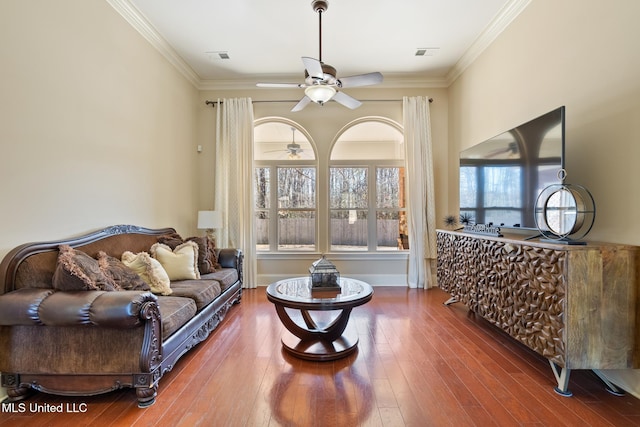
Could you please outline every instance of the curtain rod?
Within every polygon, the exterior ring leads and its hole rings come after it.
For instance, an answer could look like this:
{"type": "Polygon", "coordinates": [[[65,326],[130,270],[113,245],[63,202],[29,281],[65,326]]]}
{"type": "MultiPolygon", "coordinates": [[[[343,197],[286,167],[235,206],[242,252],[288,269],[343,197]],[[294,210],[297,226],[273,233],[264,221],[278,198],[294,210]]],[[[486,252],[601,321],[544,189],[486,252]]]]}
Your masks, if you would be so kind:
{"type": "MultiPolygon", "coordinates": [[[[253,103],[294,103],[299,102],[299,99],[295,100],[257,100],[251,102],[253,103]]],[[[366,100],[359,100],[362,102],[399,102],[403,99],[368,99],[366,100]]],[[[214,101],[206,100],[205,103],[206,105],[210,105],[215,108],[215,105],[219,103],[223,103],[223,101],[214,101]]],[[[429,103],[433,103],[433,98],[429,98],[429,103]]]]}

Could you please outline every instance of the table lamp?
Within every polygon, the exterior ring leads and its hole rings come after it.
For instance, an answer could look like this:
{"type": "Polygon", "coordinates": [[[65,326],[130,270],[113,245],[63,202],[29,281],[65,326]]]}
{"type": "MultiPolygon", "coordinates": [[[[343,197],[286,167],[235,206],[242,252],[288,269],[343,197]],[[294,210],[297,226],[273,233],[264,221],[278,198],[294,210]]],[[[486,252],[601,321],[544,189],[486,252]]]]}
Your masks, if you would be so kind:
{"type": "Polygon", "coordinates": [[[197,228],[206,230],[206,235],[210,238],[215,241],[214,230],[222,226],[222,217],[221,212],[217,211],[198,211],[198,215],[197,228]]]}

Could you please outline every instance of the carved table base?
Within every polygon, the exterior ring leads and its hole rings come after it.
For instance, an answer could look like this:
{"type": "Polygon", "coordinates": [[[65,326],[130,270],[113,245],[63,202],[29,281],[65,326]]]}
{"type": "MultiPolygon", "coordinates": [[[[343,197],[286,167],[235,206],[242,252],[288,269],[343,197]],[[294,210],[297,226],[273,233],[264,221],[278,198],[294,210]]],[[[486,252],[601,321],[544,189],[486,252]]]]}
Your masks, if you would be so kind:
{"type": "Polygon", "coordinates": [[[357,334],[348,327],[343,335],[333,341],[321,339],[323,338],[303,340],[290,333],[285,332],[282,337],[283,349],[293,356],[306,360],[319,361],[329,361],[339,359],[348,356],[357,350],[358,338],[357,334]]]}
{"type": "Polygon", "coordinates": [[[280,319],[289,332],[283,335],[282,342],[284,349],[294,356],[308,360],[329,361],[345,357],[357,349],[358,337],[356,333],[345,333],[350,314],[351,308],[343,309],[337,317],[329,324],[321,327],[313,318],[308,310],[300,310],[307,328],[299,326],[289,315],[283,306],[276,304],[276,311],[280,319]]]}
{"type": "Polygon", "coordinates": [[[274,305],[279,318],[287,330],[283,335],[282,339],[283,349],[290,354],[302,359],[318,361],[329,361],[345,357],[357,350],[358,338],[357,332],[348,330],[347,326],[352,309],[367,302],[372,298],[373,290],[369,284],[354,279],[340,278],[340,292],[329,296],[324,293],[314,292],[311,288],[308,278],[300,277],[281,281],[271,284],[267,289],[267,297],[274,305]],[[323,318],[320,314],[330,312],[338,313],[332,320],[325,322],[317,320],[323,318]],[[302,320],[297,322],[291,317],[291,312],[300,313],[302,320]],[[312,315],[316,311],[316,316],[312,315]]]}

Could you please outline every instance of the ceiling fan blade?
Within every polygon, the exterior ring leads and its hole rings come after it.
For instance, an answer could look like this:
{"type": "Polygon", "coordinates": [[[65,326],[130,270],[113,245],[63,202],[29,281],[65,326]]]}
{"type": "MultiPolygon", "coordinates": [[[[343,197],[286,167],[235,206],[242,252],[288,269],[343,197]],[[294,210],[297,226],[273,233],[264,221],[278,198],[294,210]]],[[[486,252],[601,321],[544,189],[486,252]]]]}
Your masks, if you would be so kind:
{"type": "Polygon", "coordinates": [[[257,87],[274,88],[303,88],[307,86],[304,84],[292,83],[257,83],[256,85],[257,87]]]}
{"type": "Polygon", "coordinates": [[[333,96],[332,100],[333,100],[351,109],[353,109],[357,108],[362,105],[362,103],[356,99],[348,95],[343,92],[338,92],[333,96]]]}
{"type": "Polygon", "coordinates": [[[307,96],[305,95],[292,109],[291,111],[294,112],[300,111],[301,110],[307,106],[311,101],[311,99],[307,96]]]}
{"type": "Polygon", "coordinates": [[[309,76],[319,79],[324,79],[324,73],[322,67],[322,65],[320,61],[316,59],[308,57],[302,57],[302,61],[309,76]]]}
{"type": "Polygon", "coordinates": [[[378,72],[364,74],[351,76],[340,78],[338,81],[339,86],[345,88],[350,87],[354,87],[372,85],[381,83],[383,80],[383,75],[378,72]]]}

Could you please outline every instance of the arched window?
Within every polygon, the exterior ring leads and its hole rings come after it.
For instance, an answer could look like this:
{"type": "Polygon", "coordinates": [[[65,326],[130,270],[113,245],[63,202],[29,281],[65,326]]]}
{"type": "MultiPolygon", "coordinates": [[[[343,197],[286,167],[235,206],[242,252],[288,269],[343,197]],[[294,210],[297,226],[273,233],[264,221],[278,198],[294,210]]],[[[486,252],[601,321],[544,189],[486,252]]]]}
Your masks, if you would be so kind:
{"type": "Polygon", "coordinates": [[[256,121],[254,129],[254,194],[256,217],[256,239],[258,251],[315,251],[317,247],[317,209],[316,176],[317,166],[315,150],[310,137],[305,130],[294,122],[283,118],[267,118],[256,121]]]}
{"type": "Polygon", "coordinates": [[[329,163],[329,230],[331,251],[376,251],[408,249],[406,216],[404,152],[404,138],[400,126],[394,122],[383,118],[364,118],[347,125],[337,138],[332,148],[329,163]]]}

